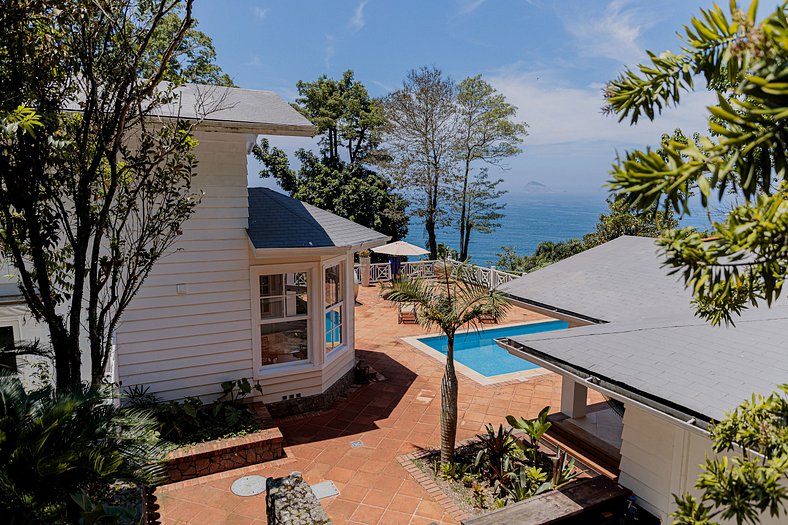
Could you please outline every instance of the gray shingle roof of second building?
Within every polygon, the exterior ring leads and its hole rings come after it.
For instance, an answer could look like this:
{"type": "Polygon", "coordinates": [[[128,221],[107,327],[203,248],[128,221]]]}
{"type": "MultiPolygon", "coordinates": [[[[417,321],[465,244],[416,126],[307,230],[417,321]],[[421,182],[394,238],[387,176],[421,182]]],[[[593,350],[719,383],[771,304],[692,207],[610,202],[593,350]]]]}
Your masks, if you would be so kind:
{"type": "Polygon", "coordinates": [[[585,326],[557,332],[548,332],[512,338],[515,342],[550,358],[556,362],[569,364],[593,376],[611,381],[683,408],[702,420],[719,419],[755,392],[766,395],[788,379],[788,308],[777,307],[751,313],[732,327],[714,327],[700,319],[681,321],[670,319],[585,326]]]}
{"type": "Polygon", "coordinates": [[[248,235],[255,249],[322,248],[359,246],[371,243],[382,244],[388,241],[389,237],[374,230],[367,228],[347,219],[266,188],[250,187],[248,191],[249,209],[249,222],[248,235]]]}
{"type": "Polygon", "coordinates": [[[502,290],[515,296],[577,314],[608,322],[670,316],[693,317],[690,305],[691,296],[677,276],[670,276],[657,257],[657,246],[652,238],[624,236],[590,249],[514,280],[502,286],[502,290]]]}
{"type": "Polygon", "coordinates": [[[512,341],[526,354],[547,360],[563,370],[575,369],[650,397],[659,403],[681,408],[702,420],[719,419],[754,392],[768,394],[788,378],[788,303],[782,299],[773,305],[745,311],[734,327],[714,327],[693,315],[690,293],[675,276],[669,276],[661,264],[653,238],[622,237],[512,281],[503,287],[507,292],[524,300],[607,322],[559,331],[512,337],[512,341]]]}

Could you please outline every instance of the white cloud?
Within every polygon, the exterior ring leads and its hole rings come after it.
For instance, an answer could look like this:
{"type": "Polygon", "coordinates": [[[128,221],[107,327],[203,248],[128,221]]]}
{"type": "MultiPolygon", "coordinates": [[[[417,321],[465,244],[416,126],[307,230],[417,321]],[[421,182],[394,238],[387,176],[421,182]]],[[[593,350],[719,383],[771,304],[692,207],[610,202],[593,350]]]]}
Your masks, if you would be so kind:
{"type": "Polygon", "coordinates": [[[263,64],[261,57],[258,55],[250,55],[248,60],[242,64],[245,66],[250,67],[261,67],[263,64]]]}
{"type": "Polygon", "coordinates": [[[369,0],[360,0],[355,10],[353,15],[349,21],[348,25],[353,28],[357,31],[361,30],[366,24],[366,18],[365,20],[364,10],[369,0]]]}
{"type": "Polygon", "coordinates": [[[326,45],[324,53],[324,61],[326,69],[331,69],[333,57],[335,56],[336,51],[334,43],[335,43],[335,39],[334,35],[327,34],[325,38],[326,41],[326,45]]]}
{"type": "Polygon", "coordinates": [[[460,14],[470,14],[483,4],[487,0],[458,0],[459,5],[460,9],[460,14]]]}
{"type": "Polygon", "coordinates": [[[265,19],[267,15],[268,10],[257,6],[253,6],[252,8],[251,6],[251,12],[253,16],[257,19],[261,21],[265,19]]]}
{"type": "Polygon", "coordinates": [[[537,71],[521,72],[504,71],[488,78],[492,85],[506,96],[507,100],[519,108],[518,118],[527,122],[529,126],[529,134],[525,142],[525,147],[564,144],[606,143],[621,148],[658,144],[662,132],[671,132],[678,127],[687,132],[699,131],[706,134],[706,106],[715,103],[714,95],[706,91],[682,95],[681,103],[678,107],[665,109],[662,115],[651,122],[644,118],[635,126],[630,126],[626,121],[619,123],[616,117],[603,115],[600,110],[604,103],[600,84],[581,87],[570,86],[558,79],[548,71],[537,71]]]}
{"type": "Polygon", "coordinates": [[[603,11],[599,12],[586,6],[569,9],[561,8],[556,10],[565,30],[576,39],[576,43],[580,55],[586,57],[607,58],[626,64],[633,64],[644,57],[643,48],[639,41],[643,32],[655,24],[657,20],[656,13],[630,6],[629,0],[611,0],[603,11]]]}

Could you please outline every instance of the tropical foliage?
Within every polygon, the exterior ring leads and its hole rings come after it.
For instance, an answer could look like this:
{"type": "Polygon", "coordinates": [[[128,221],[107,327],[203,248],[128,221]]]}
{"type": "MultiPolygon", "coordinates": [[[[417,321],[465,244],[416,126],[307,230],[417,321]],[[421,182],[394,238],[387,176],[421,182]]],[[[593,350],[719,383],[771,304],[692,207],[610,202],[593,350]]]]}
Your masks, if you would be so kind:
{"type": "Polygon", "coordinates": [[[163,402],[156,395],[149,393],[148,387],[135,386],[125,390],[125,402],[127,406],[149,410],[156,422],[161,439],[179,446],[189,445],[212,440],[243,435],[260,430],[261,426],[250,405],[242,401],[253,391],[262,392],[260,385],[245,378],[235,381],[226,381],[221,384],[223,392],[219,398],[209,404],[196,397],[188,397],[184,400],[163,402]]]}
{"type": "Polygon", "coordinates": [[[661,241],[669,264],[695,289],[697,313],[715,324],[733,322],[734,316],[749,306],[772,303],[779,295],[788,269],[788,217],[786,149],[788,145],[784,123],[788,109],[787,56],[788,23],[785,4],[758,23],[756,18],[757,2],[752,2],[745,13],[732,1],[729,14],[717,6],[703,11],[684,30],[684,46],[681,53],[650,54],[650,63],[627,71],[607,85],[608,110],[635,124],[642,115],[652,120],[666,106],[679,104],[682,93],[695,90],[696,77],[701,76],[707,88],[717,91],[717,104],[709,108],[710,136],[688,143],[672,141],[664,146],[664,157],[651,150],[629,152],[614,165],[611,184],[619,200],[644,210],[657,205],[687,214],[694,189],[700,206],[705,209],[731,191],[740,199],[724,221],[715,223],[709,241],[703,234],[686,229],[665,232],[661,241]]]}
{"type": "Polygon", "coordinates": [[[112,401],[110,388],[105,386],[77,386],[58,390],[48,387],[27,393],[16,376],[0,376],[0,508],[6,523],[76,523],[85,518],[84,512],[103,515],[107,520],[122,513],[122,509],[111,508],[103,503],[108,499],[115,484],[124,483],[150,486],[160,481],[163,471],[159,464],[169,449],[159,440],[156,421],[145,410],[116,408],[112,401]]]}
{"type": "MultiPolygon", "coordinates": [[[[695,90],[698,77],[717,95],[716,105],[709,107],[710,136],[690,141],[672,141],[663,146],[664,156],[650,150],[629,152],[613,166],[611,185],[620,201],[642,209],[659,206],[687,214],[694,190],[701,208],[708,208],[727,194],[733,194],[738,202],[723,221],[713,223],[711,237],[686,229],[665,232],[660,240],[668,263],[694,291],[697,314],[714,324],[731,323],[746,307],[772,304],[779,297],[788,269],[788,174],[786,163],[787,138],[784,121],[788,115],[788,3],[784,2],[759,22],[755,0],[745,12],[732,0],[728,13],[718,6],[705,9],[684,28],[684,45],[680,53],[649,54],[649,63],[627,71],[610,83],[607,89],[608,110],[635,124],[642,115],[653,120],[664,107],[679,104],[683,93],[695,90]]],[[[786,387],[769,397],[753,396],[711,429],[715,452],[730,454],[708,458],[696,486],[701,496],[677,495],[676,524],[707,524],[733,518],[738,523],[758,523],[762,513],[785,519],[788,496],[783,482],[788,471],[786,387]]]]}
{"type": "Polygon", "coordinates": [[[674,496],[679,510],[674,515],[676,525],[711,525],[720,520],[734,520],[738,523],[758,524],[762,514],[785,517],[788,494],[784,481],[788,473],[788,401],[788,385],[783,385],[780,390],[767,397],[754,395],[711,429],[714,452],[731,454],[708,458],[703,466],[703,472],[695,484],[701,493],[699,498],[686,494],[674,496]]]}
{"type": "Polygon", "coordinates": [[[500,424],[497,429],[491,424],[486,425],[484,432],[478,435],[476,440],[457,449],[451,462],[432,461],[436,476],[449,483],[454,491],[470,495],[469,503],[479,510],[491,507],[501,507],[565,485],[575,479],[580,473],[573,460],[560,449],[553,455],[540,446],[540,441],[550,425],[546,418],[550,407],[545,407],[533,421],[507,415],[507,421],[517,426],[506,428],[500,424]],[[515,436],[514,429],[524,430],[525,439],[515,436]]]}
{"type": "Polygon", "coordinates": [[[263,139],[253,149],[253,154],[264,166],[259,175],[264,178],[273,177],[282,189],[295,198],[331,212],[388,235],[397,240],[407,235],[408,218],[405,213],[406,202],[387,179],[371,168],[380,158],[381,135],[385,122],[380,101],[370,97],[364,85],[354,79],[352,71],[346,71],[339,80],[322,76],[313,82],[298,81],[299,97],[293,106],[316,126],[320,147],[320,155],[303,148],[295,152],[300,165],[298,171],[292,170],[286,153],[263,139]]]}
{"type": "Polygon", "coordinates": [[[435,279],[404,278],[396,281],[382,291],[385,298],[398,303],[408,303],[414,306],[417,323],[428,329],[437,327],[446,335],[448,346],[444,374],[441,384],[441,462],[451,462],[454,453],[458,416],[458,383],[454,365],[454,342],[457,331],[464,327],[479,329],[482,319],[502,320],[511,306],[504,294],[478,281],[470,267],[464,264],[455,267],[444,261],[435,264],[435,279]]]}

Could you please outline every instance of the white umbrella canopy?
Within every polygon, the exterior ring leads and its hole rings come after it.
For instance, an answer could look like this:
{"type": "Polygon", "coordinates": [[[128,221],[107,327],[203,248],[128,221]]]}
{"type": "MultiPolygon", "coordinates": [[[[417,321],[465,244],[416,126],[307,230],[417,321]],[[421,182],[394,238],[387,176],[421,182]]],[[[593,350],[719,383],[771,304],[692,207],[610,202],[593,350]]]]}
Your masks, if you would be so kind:
{"type": "Polygon", "coordinates": [[[376,253],[394,256],[414,256],[423,255],[429,253],[428,251],[418,246],[402,241],[397,241],[372,249],[376,253]]]}

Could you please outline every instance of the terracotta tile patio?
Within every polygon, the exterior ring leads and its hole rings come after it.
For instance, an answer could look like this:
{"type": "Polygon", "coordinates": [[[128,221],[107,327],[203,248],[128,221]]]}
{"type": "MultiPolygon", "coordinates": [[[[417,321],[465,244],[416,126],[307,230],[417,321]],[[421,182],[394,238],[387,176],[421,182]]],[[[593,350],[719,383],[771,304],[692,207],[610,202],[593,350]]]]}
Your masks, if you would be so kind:
{"type": "MultiPolygon", "coordinates": [[[[400,338],[424,333],[417,325],[397,325],[395,307],[378,296],[378,288],[361,289],[356,310],[356,337],[357,355],[386,377],[385,381],[372,383],[358,388],[327,412],[286,418],[277,422],[285,438],[287,459],[272,462],[164,486],[157,490],[164,525],[185,524],[229,524],[248,525],[265,523],[265,495],[241,498],[228,491],[232,481],[244,475],[282,476],[298,469],[309,484],[331,479],[340,491],[339,496],[321,500],[334,524],[401,524],[456,523],[432,497],[396,461],[397,456],[439,444],[440,379],[443,372],[441,363],[406,344],[400,338]],[[363,447],[351,448],[353,441],[362,441],[363,447]]],[[[545,406],[559,407],[561,377],[548,373],[525,381],[483,386],[459,374],[459,440],[470,438],[484,428],[485,423],[501,424],[508,413],[533,418],[545,406]]],[[[506,323],[533,321],[546,317],[521,309],[512,309],[506,323]]]]}

